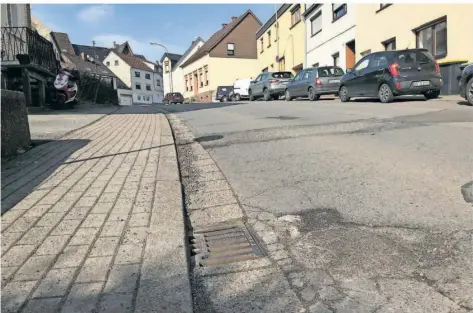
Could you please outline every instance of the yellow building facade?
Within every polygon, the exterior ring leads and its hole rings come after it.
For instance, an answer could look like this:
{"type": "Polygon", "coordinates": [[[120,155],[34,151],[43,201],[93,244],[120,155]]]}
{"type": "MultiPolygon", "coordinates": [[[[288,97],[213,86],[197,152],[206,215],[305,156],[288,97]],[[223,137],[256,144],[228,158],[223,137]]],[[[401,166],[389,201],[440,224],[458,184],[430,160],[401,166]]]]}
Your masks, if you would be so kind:
{"type": "Polygon", "coordinates": [[[305,25],[302,16],[306,8],[306,4],[282,4],[277,11],[258,31],[256,36],[257,38],[258,60],[259,71],[290,71],[295,74],[303,68],[305,56],[305,25]]]}
{"type": "Polygon", "coordinates": [[[370,52],[382,51],[391,49],[426,48],[434,55],[440,64],[447,62],[473,60],[473,4],[396,4],[381,4],[357,4],[356,9],[356,56],[357,60],[370,52]]]}

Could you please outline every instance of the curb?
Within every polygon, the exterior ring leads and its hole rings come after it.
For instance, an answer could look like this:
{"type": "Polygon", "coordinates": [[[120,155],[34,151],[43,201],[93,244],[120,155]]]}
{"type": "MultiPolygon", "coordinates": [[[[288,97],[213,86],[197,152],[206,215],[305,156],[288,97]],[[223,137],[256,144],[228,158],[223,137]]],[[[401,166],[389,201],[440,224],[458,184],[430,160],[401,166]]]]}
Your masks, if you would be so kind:
{"type": "Polygon", "coordinates": [[[140,282],[137,295],[135,312],[152,313],[156,312],[169,313],[194,313],[189,270],[184,205],[177,157],[176,146],[169,121],[163,113],[161,120],[161,134],[160,153],[158,167],[158,180],[156,184],[154,203],[152,211],[148,237],[144,253],[140,282]],[[165,146],[173,143],[173,148],[165,146]]]}

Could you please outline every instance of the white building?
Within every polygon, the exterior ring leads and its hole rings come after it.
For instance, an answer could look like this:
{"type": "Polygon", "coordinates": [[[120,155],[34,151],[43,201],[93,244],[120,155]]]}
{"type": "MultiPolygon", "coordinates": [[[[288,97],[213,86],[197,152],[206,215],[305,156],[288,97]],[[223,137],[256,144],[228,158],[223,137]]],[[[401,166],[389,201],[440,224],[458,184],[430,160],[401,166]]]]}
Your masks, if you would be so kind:
{"type": "Polygon", "coordinates": [[[120,105],[163,103],[162,75],[159,70],[159,66],[132,54],[125,54],[112,50],[104,60],[104,64],[131,90],[122,89],[118,89],[120,105]]]}
{"type": "Polygon", "coordinates": [[[197,39],[193,41],[191,45],[186,51],[183,55],[174,54],[170,53],[165,53],[160,61],[163,65],[164,71],[163,77],[164,85],[164,94],[171,92],[171,84],[172,86],[172,92],[179,92],[184,95],[185,91],[185,86],[183,70],[180,66],[182,64],[190,58],[205,42],[202,38],[198,37],[197,39]],[[171,81],[171,76],[172,78],[172,84],[171,81]]]}
{"type": "Polygon", "coordinates": [[[305,67],[332,65],[338,66],[345,70],[354,66],[356,57],[355,36],[356,14],[356,3],[326,3],[324,4],[314,4],[307,8],[304,14],[306,41],[306,52],[305,67]]]}

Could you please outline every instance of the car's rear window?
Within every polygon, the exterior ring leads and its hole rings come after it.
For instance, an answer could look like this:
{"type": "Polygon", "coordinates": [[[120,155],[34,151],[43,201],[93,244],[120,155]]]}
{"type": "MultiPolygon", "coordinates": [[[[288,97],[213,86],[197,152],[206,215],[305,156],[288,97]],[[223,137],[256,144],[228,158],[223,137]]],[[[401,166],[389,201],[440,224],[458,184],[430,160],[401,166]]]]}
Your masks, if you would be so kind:
{"type": "Polygon", "coordinates": [[[291,72],[276,72],[272,74],[272,77],[275,78],[279,78],[286,79],[293,78],[293,76],[291,72]]]}
{"type": "Polygon", "coordinates": [[[411,50],[409,51],[399,51],[397,54],[396,58],[398,63],[401,64],[420,64],[431,63],[435,61],[434,57],[430,54],[430,52],[422,50],[411,50]]]}
{"type": "Polygon", "coordinates": [[[337,67],[320,67],[322,68],[318,68],[318,71],[319,77],[327,77],[342,76],[344,75],[344,71],[341,68],[337,67]]]}
{"type": "Polygon", "coordinates": [[[227,91],[232,89],[234,87],[218,87],[218,91],[227,91]]]}
{"type": "Polygon", "coordinates": [[[179,93],[172,93],[171,96],[175,97],[179,97],[182,95],[179,93]]]}

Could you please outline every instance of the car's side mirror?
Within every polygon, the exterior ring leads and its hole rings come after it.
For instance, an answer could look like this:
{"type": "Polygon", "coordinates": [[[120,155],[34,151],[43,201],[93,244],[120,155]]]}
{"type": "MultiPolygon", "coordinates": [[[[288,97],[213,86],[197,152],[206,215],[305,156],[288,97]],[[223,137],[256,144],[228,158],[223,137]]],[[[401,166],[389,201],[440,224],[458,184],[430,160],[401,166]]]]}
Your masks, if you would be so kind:
{"type": "Polygon", "coordinates": [[[253,80],[249,82],[252,84],[254,84],[256,82],[253,80]]]}
{"type": "Polygon", "coordinates": [[[353,71],[353,69],[351,68],[347,68],[346,71],[346,73],[349,73],[353,71]]]}

